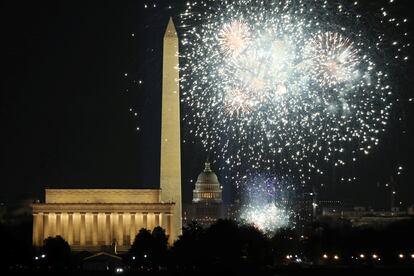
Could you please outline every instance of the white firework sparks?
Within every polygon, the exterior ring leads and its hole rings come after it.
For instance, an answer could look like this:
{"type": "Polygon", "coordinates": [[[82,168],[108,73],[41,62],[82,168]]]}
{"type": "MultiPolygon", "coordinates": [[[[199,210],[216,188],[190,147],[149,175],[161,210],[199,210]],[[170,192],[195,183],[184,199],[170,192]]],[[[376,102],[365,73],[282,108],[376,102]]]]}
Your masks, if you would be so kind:
{"type": "Polygon", "coordinates": [[[357,77],[357,67],[359,62],[358,51],[354,46],[352,41],[338,33],[327,32],[319,34],[310,40],[304,51],[304,57],[308,64],[310,74],[322,84],[332,86],[342,82],[349,81],[357,77]]]}
{"type": "Polygon", "coordinates": [[[221,30],[218,35],[218,40],[220,45],[225,53],[230,56],[235,57],[239,55],[247,46],[249,42],[250,38],[250,34],[249,29],[246,23],[242,20],[235,20],[231,22],[224,24],[221,30]]]}
{"type": "Polygon", "coordinates": [[[231,115],[235,115],[238,116],[252,111],[254,107],[254,103],[251,100],[251,99],[246,93],[239,89],[234,89],[232,90],[227,92],[225,96],[226,97],[225,102],[225,108],[227,112],[231,115]]]}
{"type": "MultiPolygon", "coordinates": [[[[187,4],[187,10],[182,14],[183,46],[182,50],[181,87],[184,95],[183,99],[189,112],[183,116],[193,134],[201,140],[207,150],[221,159],[223,166],[219,169],[234,174],[231,179],[237,181],[240,175],[259,170],[275,171],[298,178],[304,184],[316,174],[321,176],[328,165],[343,166],[372,151],[379,143],[379,138],[386,129],[392,105],[393,91],[388,79],[389,61],[384,58],[384,49],[405,49],[407,45],[402,43],[386,45],[386,35],[377,30],[379,26],[395,27],[398,32],[398,19],[386,21],[382,18],[377,26],[367,26],[358,12],[354,11],[356,4],[346,1],[303,0],[259,1],[248,0],[224,1],[203,0],[187,4]]],[[[405,57],[400,52],[397,57],[405,57]]]]}
{"type": "Polygon", "coordinates": [[[265,177],[258,175],[256,175],[245,182],[243,186],[243,196],[244,204],[239,218],[244,221],[255,226],[267,234],[272,234],[280,228],[291,226],[291,217],[293,213],[290,209],[289,204],[289,186],[284,186],[273,177],[265,177]]]}
{"type": "Polygon", "coordinates": [[[266,233],[274,233],[277,229],[289,226],[290,218],[290,214],[283,208],[278,207],[276,203],[268,203],[266,204],[251,205],[242,212],[241,217],[244,220],[248,223],[252,224],[262,231],[266,233]]]}

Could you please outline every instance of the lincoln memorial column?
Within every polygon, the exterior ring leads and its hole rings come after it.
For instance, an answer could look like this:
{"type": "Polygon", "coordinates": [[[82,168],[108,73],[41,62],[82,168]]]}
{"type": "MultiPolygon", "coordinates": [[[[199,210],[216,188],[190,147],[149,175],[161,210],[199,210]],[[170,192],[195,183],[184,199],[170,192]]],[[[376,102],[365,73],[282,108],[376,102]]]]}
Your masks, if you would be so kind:
{"type": "Polygon", "coordinates": [[[130,235],[129,233],[130,237],[130,244],[132,245],[134,241],[136,234],[137,230],[136,232],[136,226],[135,217],[136,217],[135,213],[130,213],[130,229],[129,227],[130,235]]]}
{"type": "Polygon", "coordinates": [[[124,214],[123,212],[123,242],[126,246],[130,245],[130,238],[131,220],[131,216],[129,212],[125,212],[124,214]]]}
{"type": "Polygon", "coordinates": [[[73,214],[73,238],[75,246],[80,244],[80,213],[78,212],[74,213],[73,214]]]}
{"type": "Polygon", "coordinates": [[[37,234],[38,244],[40,247],[43,243],[44,237],[44,217],[43,213],[38,213],[37,234]]]}
{"type": "Polygon", "coordinates": [[[74,244],[74,237],[73,220],[73,214],[74,213],[70,212],[68,214],[68,235],[67,240],[70,246],[74,244]]]}
{"type": "Polygon", "coordinates": [[[67,241],[68,241],[68,215],[65,211],[64,213],[61,213],[61,234],[63,238],[67,241]]]}
{"type": "Polygon", "coordinates": [[[98,219],[98,227],[97,231],[98,235],[98,245],[102,245],[105,244],[105,235],[104,231],[105,227],[105,218],[106,218],[104,213],[98,213],[97,217],[98,219]]]}
{"type": "Polygon", "coordinates": [[[94,246],[98,245],[98,214],[99,213],[96,212],[92,213],[92,232],[92,243],[94,246]]]}
{"type": "Polygon", "coordinates": [[[110,222],[111,217],[111,213],[105,213],[105,225],[104,229],[105,241],[105,245],[111,245],[112,242],[111,237],[111,220],[110,222]]]}
{"type": "Polygon", "coordinates": [[[85,245],[92,245],[92,230],[93,224],[92,226],[93,220],[92,213],[88,212],[86,212],[85,215],[85,245]]]}
{"type": "Polygon", "coordinates": [[[86,228],[85,213],[83,212],[81,213],[80,224],[80,245],[83,246],[85,245],[86,241],[86,228]]]}
{"type": "Polygon", "coordinates": [[[154,223],[155,225],[155,214],[152,212],[147,214],[147,229],[150,231],[152,231],[155,226],[154,223]]]}
{"type": "Polygon", "coordinates": [[[154,213],[155,219],[155,224],[154,222],[155,226],[155,227],[160,226],[160,213],[154,213]]]}
{"type": "Polygon", "coordinates": [[[40,215],[36,213],[33,213],[33,232],[32,241],[34,246],[40,246],[39,239],[39,219],[40,215]]]}
{"type": "Polygon", "coordinates": [[[43,217],[44,219],[44,225],[43,240],[49,237],[50,233],[49,235],[49,213],[44,213],[43,217]]]}
{"type": "Polygon", "coordinates": [[[119,241],[117,240],[118,236],[117,238],[118,221],[118,218],[117,213],[111,213],[111,245],[113,241],[116,241],[116,244],[119,244],[119,241]]]}
{"type": "Polygon", "coordinates": [[[135,218],[135,224],[136,222],[135,229],[136,229],[135,232],[136,232],[135,235],[139,232],[140,229],[144,227],[143,224],[143,214],[141,213],[136,213],[135,218]]]}
{"type": "Polygon", "coordinates": [[[49,214],[48,218],[49,217],[48,221],[49,227],[49,236],[54,237],[56,236],[56,214],[54,213],[49,213],[49,214]]]}
{"type": "Polygon", "coordinates": [[[146,229],[148,229],[148,213],[143,213],[143,225],[142,227],[146,229]]]}
{"type": "Polygon", "coordinates": [[[56,229],[55,234],[56,236],[59,235],[62,237],[63,237],[61,223],[61,213],[56,213],[56,229]]]}
{"type": "Polygon", "coordinates": [[[123,245],[123,224],[124,226],[123,219],[123,213],[118,213],[118,222],[117,235],[118,245],[123,245]]]}

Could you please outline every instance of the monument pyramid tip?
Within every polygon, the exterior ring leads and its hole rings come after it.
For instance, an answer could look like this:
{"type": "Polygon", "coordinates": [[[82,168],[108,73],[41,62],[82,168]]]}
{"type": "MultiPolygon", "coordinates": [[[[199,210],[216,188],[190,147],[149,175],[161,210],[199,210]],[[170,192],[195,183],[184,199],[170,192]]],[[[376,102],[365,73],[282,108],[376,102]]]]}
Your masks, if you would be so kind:
{"type": "Polygon", "coordinates": [[[176,30],[172,17],[170,17],[169,20],[165,33],[164,37],[177,37],[177,33],[176,30]]]}

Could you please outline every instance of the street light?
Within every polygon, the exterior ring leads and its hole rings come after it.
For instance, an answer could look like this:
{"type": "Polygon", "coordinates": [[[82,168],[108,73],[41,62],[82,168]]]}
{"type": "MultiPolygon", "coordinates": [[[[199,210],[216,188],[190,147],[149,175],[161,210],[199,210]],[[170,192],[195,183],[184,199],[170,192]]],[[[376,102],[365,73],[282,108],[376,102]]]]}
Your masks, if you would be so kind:
{"type": "Polygon", "coordinates": [[[363,258],[361,259],[365,258],[365,255],[364,254],[360,254],[360,258],[363,258]]]}
{"type": "Polygon", "coordinates": [[[326,255],[325,253],[323,256],[324,259],[327,259],[328,257],[327,253],[326,255]]]}
{"type": "Polygon", "coordinates": [[[400,259],[403,259],[404,258],[404,254],[401,253],[398,255],[400,259]]]}
{"type": "Polygon", "coordinates": [[[372,257],[373,259],[377,259],[379,257],[375,254],[373,254],[372,257]]]}
{"type": "Polygon", "coordinates": [[[339,259],[339,256],[338,255],[334,255],[334,259],[337,260],[339,259]]]}

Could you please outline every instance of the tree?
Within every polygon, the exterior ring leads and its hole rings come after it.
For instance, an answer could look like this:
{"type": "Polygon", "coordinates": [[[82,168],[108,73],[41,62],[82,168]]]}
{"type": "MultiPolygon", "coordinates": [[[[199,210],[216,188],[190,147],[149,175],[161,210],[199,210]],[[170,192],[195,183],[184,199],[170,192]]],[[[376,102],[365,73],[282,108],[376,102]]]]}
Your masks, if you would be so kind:
{"type": "Polygon", "coordinates": [[[130,248],[130,252],[135,258],[136,262],[141,264],[158,265],[164,264],[167,252],[168,237],[165,233],[164,229],[158,226],[153,229],[152,233],[148,230],[143,228],[139,231],[135,238],[134,242],[130,248]]]}
{"type": "Polygon", "coordinates": [[[236,222],[231,220],[222,220],[220,219],[206,230],[201,237],[201,241],[200,245],[203,250],[201,251],[203,260],[215,266],[230,267],[235,267],[239,264],[243,254],[242,251],[242,247],[243,247],[238,226],[236,222]]]}
{"type": "Polygon", "coordinates": [[[285,261],[286,255],[296,253],[301,251],[300,236],[298,232],[293,229],[289,228],[279,228],[271,239],[272,246],[274,253],[275,260],[277,263],[281,263],[285,261]]]}
{"type": "Polygon", "coordinates": [[[44,240],[44,244],[42,249],[46,257],[46,262],[51,266],[56,268],[65,266],[69,264],[71,259],[71,250],[69,244],[59,235],[55,237],[49,237],[44,240]]]}
{"type": "Polygon", "coordinates": [[[139,230],[139,231],[135,238],[133,243],[130,249],[130,253],[140,260],[143,260],[148,258],[148,256],[151,256],[153,244],[154,244],[154,239],[149,230],[143,228],[139,230]]]}
{"type": "Polygon", "coordinates": [[[175,242],[172,248],[173,263],[183,266],[188,266],[195,265],[199,264],[202,259],[201,256],[201,250],[203,250],[200,243],[200,238],[204,232],[204,229],[197,222],[193,221],[183,228],[183,232],[175,242]]]}
{"type": "Polygon", "coordinates": [[[164,264],[166,259],[168,244],[168,237],[165,233],[165,230],[159,226],[158,226],[153,229],[152,234],[154,244],[152,250],[152,255],[153,259],[156,264],[164,264]]]}
{"type": "Polygon", "coordinates": [[[255,227],[251,225],[242,225],[239,227],[240,237],[243,246],[242,249],[242,256],[248,263],[250,265],[258,267],[272,263],[271,244],[269,238],[265,234],[255,227]]]}

